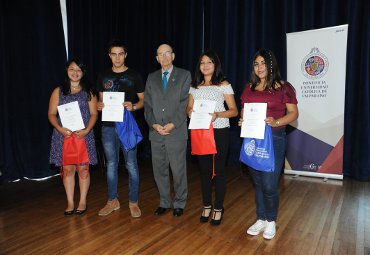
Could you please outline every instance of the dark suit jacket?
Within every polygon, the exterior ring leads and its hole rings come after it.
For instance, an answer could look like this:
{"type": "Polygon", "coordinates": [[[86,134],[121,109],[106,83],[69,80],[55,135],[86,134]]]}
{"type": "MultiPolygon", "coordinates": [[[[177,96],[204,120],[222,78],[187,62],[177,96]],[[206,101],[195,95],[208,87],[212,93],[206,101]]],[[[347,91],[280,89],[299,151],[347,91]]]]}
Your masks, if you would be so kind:
{"type": "Polygon", "coordinates": [[[186,140],[188,137],[186,108],[188,101],[188,96],[191,80],[191,76],[189,71],[179,68],[174,67],[168,80],[166,92],[164,92],[162,82],[162,74],[160,69],[148,75],[145,88],[144,109],[145,118],[149,126],[149,139],[153,141],[164,141],[164,139],[173,140],[186,140]],[[164,136],[159,135],[152,127],[153,124],[159,124],[163,126],[169,123],[173,123],[175,126],[170,135],[164,136]]]}

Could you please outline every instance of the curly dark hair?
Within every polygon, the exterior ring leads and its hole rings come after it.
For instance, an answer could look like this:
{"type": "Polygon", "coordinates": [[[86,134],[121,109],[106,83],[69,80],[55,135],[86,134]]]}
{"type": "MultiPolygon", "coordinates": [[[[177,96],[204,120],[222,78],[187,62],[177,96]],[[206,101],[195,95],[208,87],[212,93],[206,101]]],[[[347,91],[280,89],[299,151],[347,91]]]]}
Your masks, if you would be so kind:
{"type": "Polygon", "coordinates": [[[203,57],[203,56],[207,56],[214,64],[214,69],[215,69],[211,79],[211,85],[220,85],[224,80],[225,82],[226,78],[223,73],[222,71],[221,64],[220,60],[217,54],[212,50],[208,50],[201,54],[199,58],[195,71],[193,79],[191,85],[192,87],[197,88],[203,81],[204,83],[204,76],[200,70],[201,61],[203,57]]]}

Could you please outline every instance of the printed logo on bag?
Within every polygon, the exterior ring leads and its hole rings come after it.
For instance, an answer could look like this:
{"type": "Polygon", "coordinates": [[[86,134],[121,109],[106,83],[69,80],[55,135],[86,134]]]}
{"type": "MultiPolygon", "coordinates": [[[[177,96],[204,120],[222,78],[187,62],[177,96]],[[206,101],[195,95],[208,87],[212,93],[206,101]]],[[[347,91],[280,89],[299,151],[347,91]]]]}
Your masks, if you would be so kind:
{"type": "Polygon", "coordinates": [[[253,156],[259,158],[269,159],[270,157],[270,155],[268,151],[264,147],[260,147],[256,146],[256,142],[254,139],[244,144],[244,150],[247,156],[253,156]]]}
{"type": "Polygon", "coordinates": [[[247,143],[246,142],[244,146],[244,150],[246,154],[246,155],[251,156],[254,154],[255,150],[255,140],[252,140],[247,143]]]}
{"type": "Polygon", "coordinates": [[[317,79],[321,78],[326,74],[328,70],[329,64],[328,58],[322,53],[321,53],[317,47],[313,47],[315,48],[312,48],[309,54],[303,58],[301,65],[301,69],[302,73],[306,78],[313,79],[317,79]]]}

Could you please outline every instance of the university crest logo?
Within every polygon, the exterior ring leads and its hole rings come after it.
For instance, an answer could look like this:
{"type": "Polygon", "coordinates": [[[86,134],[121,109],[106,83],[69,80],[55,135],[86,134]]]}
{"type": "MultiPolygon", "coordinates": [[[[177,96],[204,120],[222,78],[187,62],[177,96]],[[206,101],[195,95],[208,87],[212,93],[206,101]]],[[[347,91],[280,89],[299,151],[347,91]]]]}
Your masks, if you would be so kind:
{"type": "Polygon", "coordinates": [[[244,145],[244,150],[246,154],[246,155],[251,156],[254,154],[256,148],[255,141],[256,140],[252,140],[250,141],[244,145]]]}
{"type": "Polygon", "coordinates": [[[310,53],[302,60],[301,68],[302,74],[306,77],[310,79],[317,79],[321,78],[326,74],[328,70],[329,64],[328,58],[322,53],[321,53],[317,47],[313,48],[312,48],[310,53]]]}

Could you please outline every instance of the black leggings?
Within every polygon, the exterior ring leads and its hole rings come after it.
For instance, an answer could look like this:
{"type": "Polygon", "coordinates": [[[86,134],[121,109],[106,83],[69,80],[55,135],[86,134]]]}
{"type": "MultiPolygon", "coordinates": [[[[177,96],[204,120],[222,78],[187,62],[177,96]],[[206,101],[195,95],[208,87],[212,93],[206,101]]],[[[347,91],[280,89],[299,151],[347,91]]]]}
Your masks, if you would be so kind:
{"type": "Polygon", "coordinates": [[[227,156],[228,149],[229,145],[229,128],[223,128],[221,129],[214,129],[214,135],[216,144],[217,152],[215,156],[215,171],[216,175],[212,180],[212,175],[213,155],[202,155],[198,156],[198,160],[200,169],[203,204],[205,206],[212,205],[212,185],[214,181],[215,187],[215,196],[214,209],[223,209],[223,203],[226,190],[226,182],[225,167],[227,156]]]}

